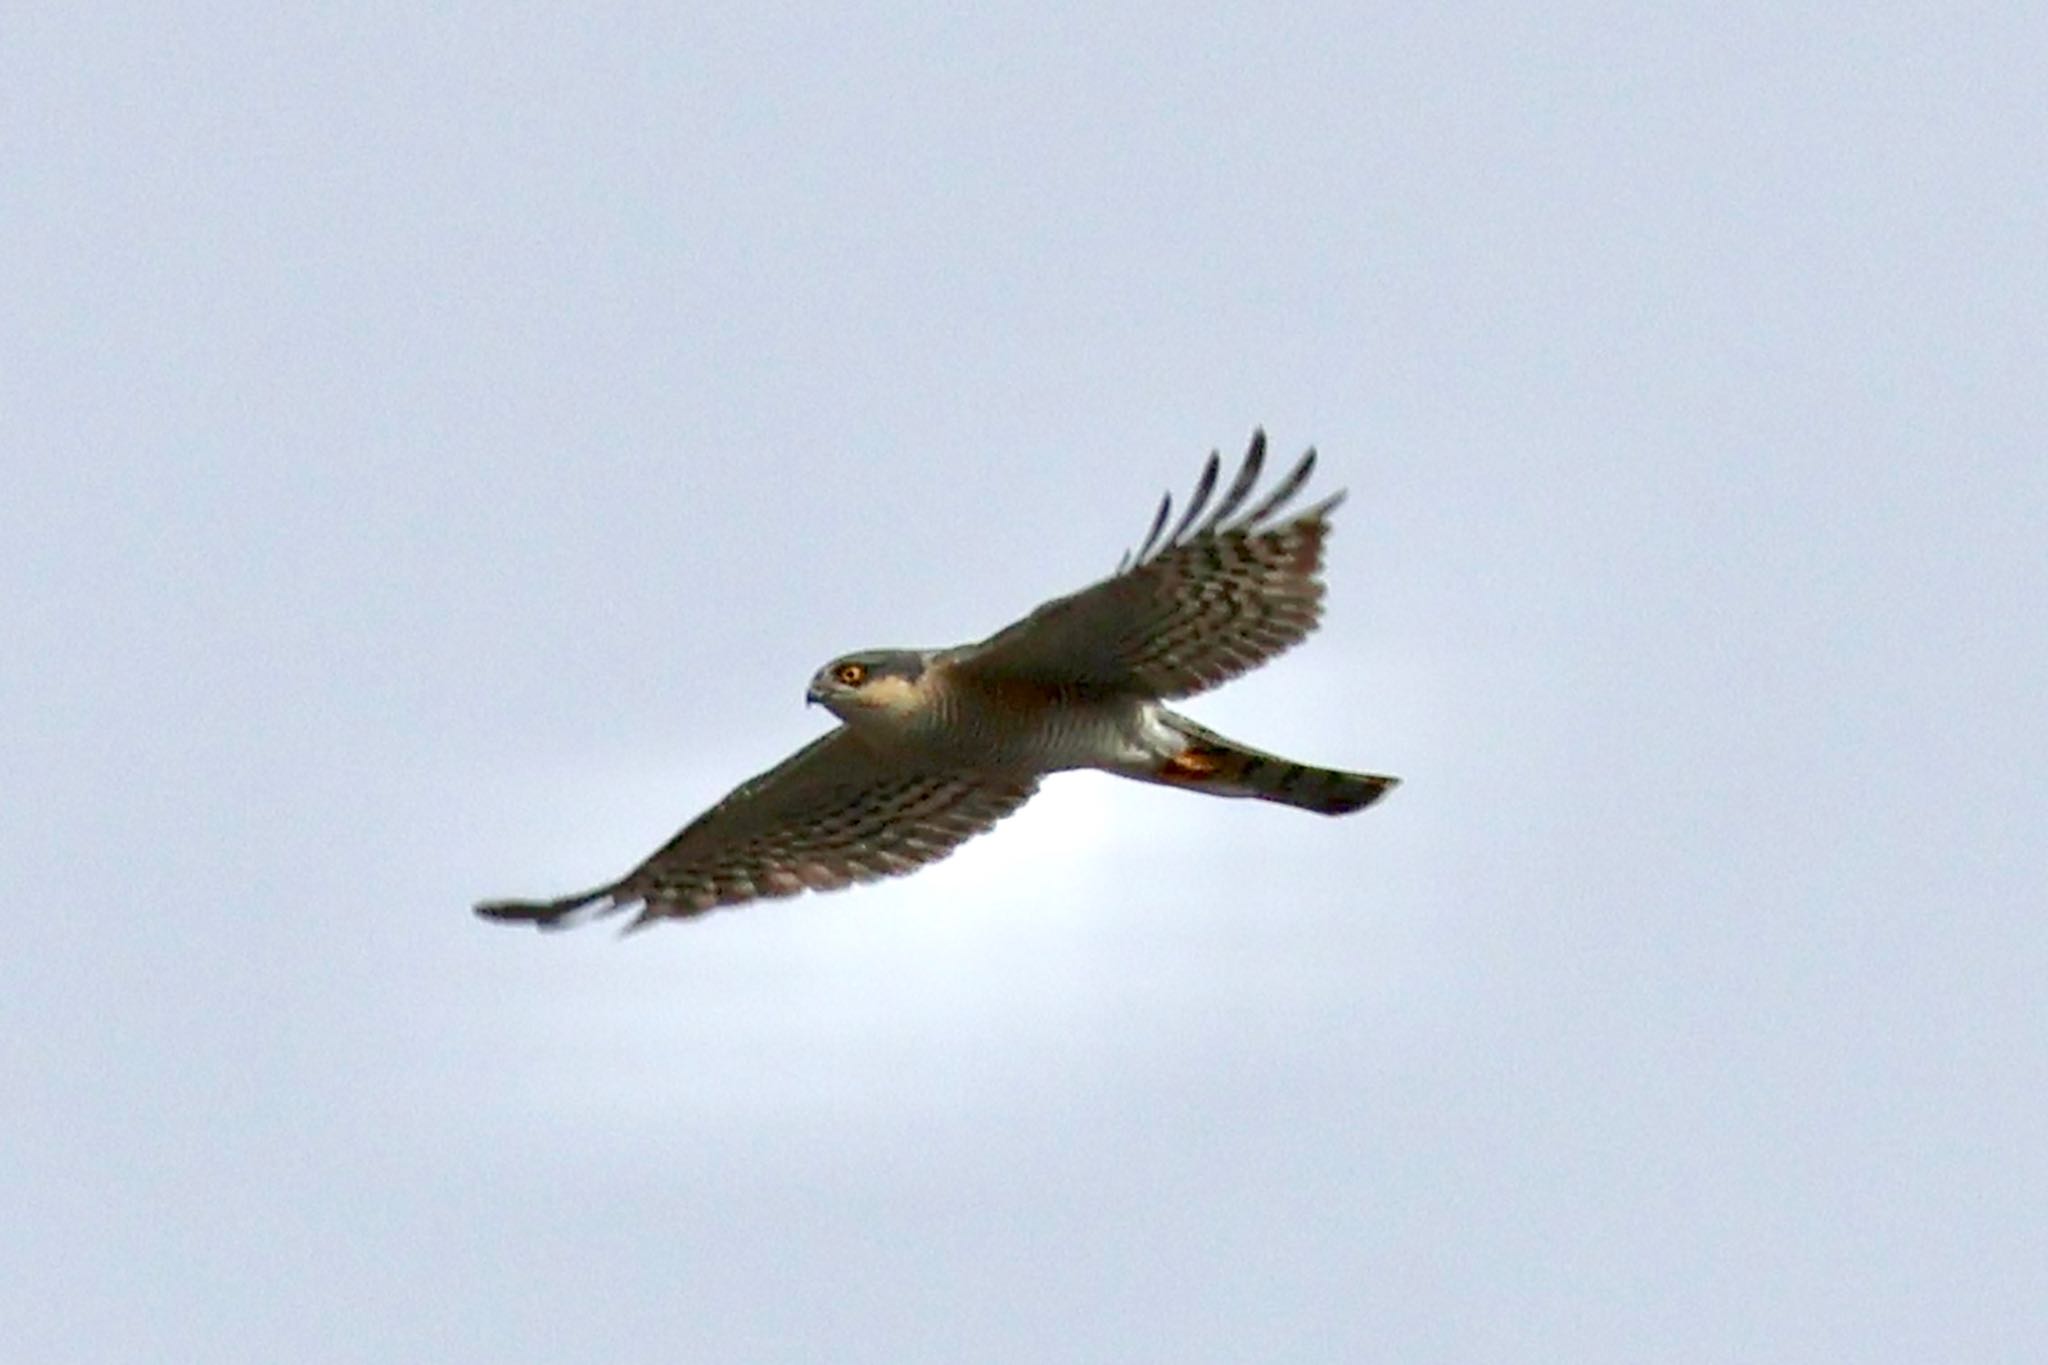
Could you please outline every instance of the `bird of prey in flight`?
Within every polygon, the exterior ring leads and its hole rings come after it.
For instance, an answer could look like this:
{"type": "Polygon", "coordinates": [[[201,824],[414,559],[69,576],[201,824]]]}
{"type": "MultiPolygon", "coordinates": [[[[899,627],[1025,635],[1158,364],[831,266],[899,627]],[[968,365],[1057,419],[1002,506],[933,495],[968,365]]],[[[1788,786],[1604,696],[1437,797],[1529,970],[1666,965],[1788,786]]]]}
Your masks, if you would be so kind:
{"type": "Polygon", "coordinates": [[[1237,744],[1169,708],[1167,703],[1215,687],[1299,644],[1319,624],[1323,545],[1342,492],[1282,520],[1282,512],[1308,480],[1316,459],[1313,448],[1259,500],[1248,506],[1266,456],[1261,430],[1227,489],[1215,501],[1220,459],[1212,452],[1184,511],[1168,531],[1173,497],[1164,497],[1145,539],[1107,579],[1045,604],[983,641],[941,649],[867,649],[837,657],[810,678],[805,700],[825,706],[841,723],[772,768],[744,782],[621,879],[551,901],[494,900],[475,906],[485,919],[555,927],[586,906],[600,914],[639,906],[631,927],[752,901],[906,874],[942,858],[1022,805],[1048,773],[1085,768],[1213,796],[1255,798],[1332,816],[1358,811],[1384,795],[1399,779],[1310,766],[1237,744]]]}

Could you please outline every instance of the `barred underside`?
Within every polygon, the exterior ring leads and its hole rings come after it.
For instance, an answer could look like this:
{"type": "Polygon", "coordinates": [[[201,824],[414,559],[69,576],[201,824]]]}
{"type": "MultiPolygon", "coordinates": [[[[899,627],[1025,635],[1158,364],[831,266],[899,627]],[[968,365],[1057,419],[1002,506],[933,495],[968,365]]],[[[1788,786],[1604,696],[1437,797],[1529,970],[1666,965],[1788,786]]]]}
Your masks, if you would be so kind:
{"type": "Polygon", "coordinates": [[[620,883],[613,898],[645,904],[639,920],[696,914],[719,906],[825,890],[907,873],[941,858],[1024,803],[1036,788],[1035,778],[994,781],[977,774],[914,774],[818,789],[802,802],[776,801],[770,809],[728,812],[726,822],[705,817],[620,883]]]}
{"type": "Polygon", "coordinates": [[[987,682],[1027,681],[1174,699],[1209,689],[1260,665],[1304,640],[1320,622],[1322,553],[1330,512],[1341,502],[1341,492],[1277,527],[1267,524],[1307,480],[1316,458],[1312,449],[1258,506],[1231,520],[1252,489],[1263,462],[1265,437],[1259,433],[1230,489],[1206,519],[1197,520],[1217,482],[1218,458],[1212,455],[1190,504],[1171,534],[1161,537],[1172,503],[1163,502],[1146,541],[1114,577],[1052,602],[983,643],[960,650],[953,660],[964,673],[987,682]]]}
{"type": "Polygon", "coordinates": [[[1318,577],[1327,521],[1301,520],[1264,533],[1233,532],[1185,546],[1152,563],[1136,583],[1144,592],[1131,626],[1116,643],[1118,661],[1142,692],[1170,700],[1212,688],[1263,664],[1307,638],[1320,622],[1324,588],[1318,577]]]}
{"type": "Polygon", "coordinates": [[[686,917],[724,906],[901,875],[940,859],[1023,804],[1036,791],[1037,775],[1027,772],[951,769],[921,764],[915,755],[880,751],[842,725],[781,764],[743,784],[619,882],[557,901],[489,901],[476,908],[488,918],[556,926],[580,910],[603,915],[639,904],[635,926],[666,917],[686,917]]]}

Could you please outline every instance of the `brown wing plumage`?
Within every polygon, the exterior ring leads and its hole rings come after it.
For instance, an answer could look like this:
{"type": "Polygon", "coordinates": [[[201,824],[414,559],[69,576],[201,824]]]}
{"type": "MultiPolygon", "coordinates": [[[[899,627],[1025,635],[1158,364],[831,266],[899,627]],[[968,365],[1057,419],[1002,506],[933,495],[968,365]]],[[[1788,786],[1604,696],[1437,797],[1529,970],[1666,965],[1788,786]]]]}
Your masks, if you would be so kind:
{"type": "Polygon", "coordinates": [[[964,648],[948,662],[972,677],[1028,680],[1054,686],[1123,691],[1170,699],[1205,691],[1262,664],[1308,637],[1320,620],[1322,551],[1330,512],[1343,500],[1340,492],[1280,525],[1273,522],[1314,470],[1313,448],[1254,508],[1240,512],[1258,479],[1266,452],[1264,432],[1254,434],[1242,467],[1214,509],[1203,515],[1218,480],[1220,457],[1212,452],[1189,504],[1170,534],[1163,534],[1172,510],[1171,494],[1163,500],[1147,537],[1110,578],[1047,604],[984,642],[964,648]]]}
{"type": "Polygon", "coordinates": [[[618,882],[555,901],[486,901],[475,908],[484,917],[553,927],[584,906],[606,914],[639,903],[634,927],[659,918],[693,916],[718,907],[900,875],[939,860],[1022,805],[1036,790],[1036,776],[939,770],[881,756],[843,725],[736,789],[618,882]]]}

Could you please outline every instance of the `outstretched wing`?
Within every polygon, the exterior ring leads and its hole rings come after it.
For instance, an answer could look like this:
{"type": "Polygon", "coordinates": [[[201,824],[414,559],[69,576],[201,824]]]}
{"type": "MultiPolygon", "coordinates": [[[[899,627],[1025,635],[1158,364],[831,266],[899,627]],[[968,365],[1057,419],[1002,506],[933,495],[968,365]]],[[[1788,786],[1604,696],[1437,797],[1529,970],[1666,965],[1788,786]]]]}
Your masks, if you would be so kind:
{"type": "Polygon", "coordinates": [[[1258,505],[1240,513],[1258,480],[1265,454],[1265,433],[1256,430],[1239,473],[1213,509],[1203,516],[1220,474],[1220,457],[1212,452],[1184,514],[1162,538],[1172,510],[1171,493],[1163,500],[1146,539],[1110,578],[1041,606],[1027,617],[977,645],[967,646],[946,661],[967,675],[992,681],[1025,680],[1049,686],[1124,691],[1170,699],[1205,691],[1266,662],[1306,638],[1320,620],[1322,551],[1330,512],[1343,500],[1341,492],[1276,526],[1275,519],[1306,482],[1317,458],[1312,448],[1258,505]]]}
{"type": "Polygon", "coordinates": [[[937,861],[1023,804],[1036,790],[1036,776],[920,768],[893,761],[841,726],[736,789],[618,882],[554,901],[486,901],[475,908],[485,918],[555,927],[573,912],[591,905],[602,914],[641,904],[632,928],[662,917],[687,917],[723,906],[905,874],[937,861]]]}

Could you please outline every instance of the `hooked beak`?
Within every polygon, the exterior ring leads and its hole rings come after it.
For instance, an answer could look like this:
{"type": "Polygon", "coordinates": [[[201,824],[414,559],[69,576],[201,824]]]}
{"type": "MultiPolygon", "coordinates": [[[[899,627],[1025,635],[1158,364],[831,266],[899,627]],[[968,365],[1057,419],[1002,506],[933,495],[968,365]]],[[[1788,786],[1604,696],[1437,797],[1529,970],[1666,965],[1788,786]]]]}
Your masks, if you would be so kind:
{"type": "Polygon", "coordinates": [[[819,704],[824,700],[824,694],[819,684],[814,681],[807,686],[805,694],[806,705],[819,704]]]}

